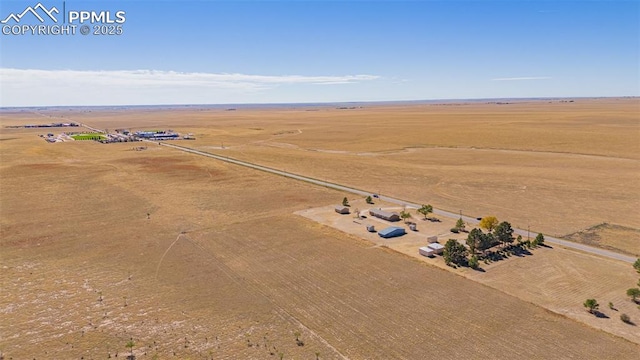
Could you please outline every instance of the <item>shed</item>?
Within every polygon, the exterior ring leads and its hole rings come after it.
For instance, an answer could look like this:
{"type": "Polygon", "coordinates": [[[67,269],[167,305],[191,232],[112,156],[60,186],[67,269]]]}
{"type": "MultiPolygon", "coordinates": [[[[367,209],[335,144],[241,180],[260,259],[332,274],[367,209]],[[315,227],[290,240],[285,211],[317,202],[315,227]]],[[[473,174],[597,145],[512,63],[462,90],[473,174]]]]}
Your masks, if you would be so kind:
{"type": "Polygon", "coordinates": [[[398,221],[400,220],[400,216],[398,213],[394,212],[390,212],[379,209],[370,209],[369,212],[370,215],[373,216],[389,221],[393,222],[398,221]]]}
{"type": "Polygon", "coordinates": [[[428,249],[429,248],[433,250],[435,254],[441,254],[444,250],[444,246],[438,243],[432,243],[428,245],[428,249]]]}
{"type": "Polygon", "coordinates": [[[410,230],[415,231],[417,231],[417,225],[414,223],[413,223],[409,224],[409,226],[410,230]]]}
{"type": "Polygon", "coordinates": [[[367,225],[366,227],[367,231],[372,232],[376,232],[375,227],[374,225],[367,225]]]}
{"type": "Polygon", "coordinates": [[[427,238],[427,241],[430,243],[436,243],[438,241],[438,237],[436,236],[431,236],[427,238]]]}
{"type": "Polygon", "coordinates": [[[392,226],[393,227],[388,227],[378,232],[378,236],[385,238],[390,238],[404,235],[406,233],[404,228],[392,226]]]}
{"type": "Polygon", "coordinates": [[[419,248],[419,254],[428,257],[433,257],[434,255],[434,250],[428,247],[423,247],[419,248]]]}
{"type": "Polygon", "coordinates": [[[340,214],[349,214],[350,212],[348,207],[342,206],[335,206],[335,211],[340,214]]]}

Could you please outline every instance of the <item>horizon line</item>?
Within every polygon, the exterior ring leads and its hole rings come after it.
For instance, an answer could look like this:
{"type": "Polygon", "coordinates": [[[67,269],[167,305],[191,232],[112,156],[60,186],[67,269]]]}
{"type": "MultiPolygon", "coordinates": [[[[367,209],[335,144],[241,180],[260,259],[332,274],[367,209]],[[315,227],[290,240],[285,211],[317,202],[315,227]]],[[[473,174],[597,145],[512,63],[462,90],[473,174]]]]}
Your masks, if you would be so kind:
{"type": "Polygon", "coordinates": [[[247,103],[212,103],[168,104],[145,104],[125,105],[121,104],[103,105],[41,105],[19,106],[0,106],[0,110],[15,109],[54,108],[119,108],[142,107],[214,107],[237,106],[285,106],[289,105],[308,106],[321,106],[345,104],[370,104],[415,103],[430,103],[460,101],[477,102],[481,101],[512,100],[518,101],[529,100],[579,99],[601,99],[640,98],[640,95],[620,95],[618,96],[573,96],[527,97],[507,97],[485,98],[451,98],[429,99],[405,100],[374,100],[352,101],[301,102],[289,102],[257,103],[253,102],[247,103]]]}

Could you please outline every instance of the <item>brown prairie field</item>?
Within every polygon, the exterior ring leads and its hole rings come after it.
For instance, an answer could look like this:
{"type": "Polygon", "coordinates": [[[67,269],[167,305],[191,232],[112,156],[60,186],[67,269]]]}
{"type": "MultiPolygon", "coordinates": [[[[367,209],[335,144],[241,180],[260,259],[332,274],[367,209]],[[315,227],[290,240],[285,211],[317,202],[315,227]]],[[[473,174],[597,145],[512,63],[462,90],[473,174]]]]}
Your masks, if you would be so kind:
{"type": "MultiPolygon", "coordinates": [[[[545,249],[525,259],[510,259],[493,266],[485,273],[460,276],[294,214],[300,210],[334,204],[347,194],[153,145],[144,151],[132,151],[133,144],[101,144],[83,141],[49,144],[35,135],[48,132],[40,129],[5,129],[6,125],[53,121],[48,116],[85,122],[98,128],[169,129],[196,135],[197,140],[179,144],[407,199],[473,215],[494,214],[517,225],[563,236],[604,223],[616,225],[599,235],[598,244],[638,255],[638,157],[638,99],[608,100],[557,103],[430,105],[342,110],[323,108],[210,110],[206,109],[50,110],[33,113],[17,111],[1,113],[0,156],[0,313],[0,349],[7,358],[106,358],[129,353],[125,345],[132,338],[138,359],[167,358],[309,358],[440,358],[633,358],[640,350],[637,340],[613,328],[559,315],[577,297],[574,312],[583,311],[584,289],[563,297],[532,296],[517,289],[518,282],[538,281],[538,287],[556,294],[571,286],[588,287],[608,274],[631,266],[576,257],[568,251],[569,263],[553,249],[545,249]],[[562,281],[581,278],[581,270],[593,265],[596,275],[562,288],[562,281]],[[514,275],[521,267],[530,270],[542,266],[544,271],[514,275]],[[637,234],[625,242],[609,234],[637,234]]],[[[608,312],[609,322],[621,323],[616,314],[608,312]]],[[[622,282],[631,276],[623,275],[610,281],[622,282]]]]}

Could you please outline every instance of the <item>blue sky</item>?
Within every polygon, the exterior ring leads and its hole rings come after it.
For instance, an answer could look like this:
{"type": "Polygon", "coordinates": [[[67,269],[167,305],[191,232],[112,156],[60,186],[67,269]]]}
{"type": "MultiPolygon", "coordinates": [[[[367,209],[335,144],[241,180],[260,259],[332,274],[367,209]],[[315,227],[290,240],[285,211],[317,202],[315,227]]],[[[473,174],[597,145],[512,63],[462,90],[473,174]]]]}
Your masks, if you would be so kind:
{"type": "MultiPolygon", "coordinates": [[[[0,35],[0,106],[180,104],[367,101],[526,97],[640,96],[640,6],[638,1],[393,1],[264,1],[242,2],[203,1],[79,1],[67,0],[65,10],[126,11],[122,35],[0,35]]],[[[0,19],[34,5],[39,1],[3,1],[0,5],[0,19]]],[[[62,1],[43,1],[43,6],[62,8],[62,1]]],[[[40,23],[28,14],[21,23],[40,23]]]]}

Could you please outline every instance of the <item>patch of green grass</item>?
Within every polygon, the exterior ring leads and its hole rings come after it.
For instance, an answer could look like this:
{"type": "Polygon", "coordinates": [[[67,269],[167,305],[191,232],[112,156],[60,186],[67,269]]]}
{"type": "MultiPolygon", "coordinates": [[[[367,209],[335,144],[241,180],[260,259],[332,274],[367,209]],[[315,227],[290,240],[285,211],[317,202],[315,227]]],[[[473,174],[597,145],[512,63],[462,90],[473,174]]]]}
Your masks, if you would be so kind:
{"type": "Polygon", "coordinates": [[[84,134],[79,134],[71,135],[71,137],[75,140],[100,140],[105,139],[107,138],[103,135],[99,133],[88,133],[84,134]]]}

